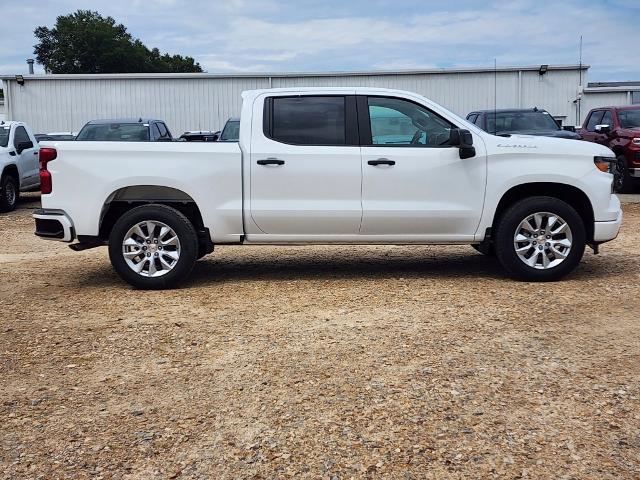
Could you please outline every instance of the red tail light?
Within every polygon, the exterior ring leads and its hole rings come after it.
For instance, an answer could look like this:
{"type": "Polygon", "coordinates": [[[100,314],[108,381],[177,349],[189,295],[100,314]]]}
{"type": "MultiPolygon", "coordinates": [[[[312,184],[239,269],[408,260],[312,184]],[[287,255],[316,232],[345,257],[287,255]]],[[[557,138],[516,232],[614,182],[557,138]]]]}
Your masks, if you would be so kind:
{"type": "Polygon", "coordinates": [[[47,168],[47,164],[57,158],[57,152],[54,148],[46,147],[41,147],[39,150],[40,176],[41,194],[50,194],[52,191],[52,177],[50,173],[47,168]]]}

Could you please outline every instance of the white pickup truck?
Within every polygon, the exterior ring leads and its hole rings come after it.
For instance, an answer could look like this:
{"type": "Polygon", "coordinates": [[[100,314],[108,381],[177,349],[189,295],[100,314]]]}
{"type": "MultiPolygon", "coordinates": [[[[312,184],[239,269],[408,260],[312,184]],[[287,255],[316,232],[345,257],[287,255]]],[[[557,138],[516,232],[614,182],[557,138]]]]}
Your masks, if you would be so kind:
{"type": "Polygon", "coordinates": [[[38,143],[34,135],[28,126],[21,122],[13,121],[9,122],[0,122],[0,213],[15,209],[19,197],[20,191],[37,190],[40,181],[39,172],[38,143]]]}
{"type": "Polygon", "coordinates": [[[166,288],[178,285],[190,274],[196,260],[223,244],[469,244],[485,254],[495,254],[508,273],[521,280],[540,281],[557,280],[576,268],[587,244],[593,247],[617,237],[622,217],[619,200],[612,192],[612,175],[606,172],[615,156],[608,148],[592,143],[532,136],[497,137],[485,132],[420,95],[395,90],[360,88],[298,88],[244,91],[239,143],[60,142],[41,148],[42,209],[35,212],[36,236],[70,242],[75,250],[108,244],[110,259],[119,276],[137,288],[166,288]]]}

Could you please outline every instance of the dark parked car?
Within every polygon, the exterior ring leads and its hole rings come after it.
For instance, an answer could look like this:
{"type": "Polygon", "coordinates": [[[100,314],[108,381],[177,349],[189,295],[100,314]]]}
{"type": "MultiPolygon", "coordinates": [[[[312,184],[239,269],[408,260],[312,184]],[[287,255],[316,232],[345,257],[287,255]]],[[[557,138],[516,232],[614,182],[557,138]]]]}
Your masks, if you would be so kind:
{"type": "Polygon", "coordinates": [[[617,163],[613,165],[612,172],[614,176],[614,189],[621,193],[630,193],[640,185],[640,105],[621,107],[602,107],[591,110],[585,119],[583,126],[579,131],[584,140],[601,144],[610,148],[615,154],[617,158],[617,163]]]}
{"type": "Polygon", "coordinates": [[[238,142],[239,140],[240,119],[234,117],[228,119],[221,133],[218,141],[225,142],[238,142]]]}
{"type": "Polygon", "coordinates": [[[511,109],[485,110],[472,112],[467,115],[467,120],[475,124],[480,128],[490,133],[501,136],[508,136],[513,134],[517,134],[553,137],[571,139],[581,139],[580,135],[576,133],[572,127],[561,128],[554,118],[546,110],[535,108],[528,109],[511,109]]]}
{"type": "Polygon", "coordinates": [[[191,142],[196,142],[194,141],[203,142],[214,142],[218,140],[220,135],[220,131],[215,132],[209,131],[188,131],[180,136],[180,139],[191,142]]]}
{"type": "Polygon", "coordinates": [[[94,120],[89,122],[84,126],[76,137],[76,141],[119,141],[144,142],[173,141],[173,137],[163,121],[159,120],[138,118],[140,119],[116,119],[94,120]]]}
{"type": "Polygon", "coordinates": [[[75,140],[77,133],[71,132],[54,132],[50,133],[40,134],[35,134],[35,137],[38,142],[43,141],[71,141],[75,140]]]}

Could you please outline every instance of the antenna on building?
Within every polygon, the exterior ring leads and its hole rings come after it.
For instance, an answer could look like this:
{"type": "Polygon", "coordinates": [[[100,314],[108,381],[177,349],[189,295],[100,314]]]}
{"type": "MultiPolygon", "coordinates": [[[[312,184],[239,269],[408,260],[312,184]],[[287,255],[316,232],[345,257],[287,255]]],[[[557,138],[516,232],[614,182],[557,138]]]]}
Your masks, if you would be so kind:
{"type": "Polygon", "coordinates": [[[496,135],[497,131],[497,58],[494,58],[494,113],[493,117],[494,123],[494,130],[493,134],[496,135]]]}
{"type": "Polygon", "coordinates": [[[577,100],[576,104],[577,108],[576,112],[577,116],[576,121],[576,125],[579,125],[581,122],[581,106],[582,84],[582,63],[583,41],[583,37],[584,36],[580,35],[579,50],[579,80],[577,100]]]}

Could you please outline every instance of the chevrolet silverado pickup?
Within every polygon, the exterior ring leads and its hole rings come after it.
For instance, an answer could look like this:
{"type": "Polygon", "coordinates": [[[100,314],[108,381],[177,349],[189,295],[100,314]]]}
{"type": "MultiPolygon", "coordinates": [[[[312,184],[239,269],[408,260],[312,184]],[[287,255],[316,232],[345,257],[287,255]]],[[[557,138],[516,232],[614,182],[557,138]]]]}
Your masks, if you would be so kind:
{"type": "Polygon", "coordinates": [[[25,123],[15,121],[7,122],[2,121],[0,125],[0,212],[10,211],[15,209],[21,191],[37,190],[39,185],[39,156],[38,142],[29,127],[25,123]]]}
{"type": "Polygon", "coordinates": [[[577,267],[587,244],[594,248],[617,237],[622,218],[619,200],[612,192],[612,176],[608,171],[614,153],[602,145],[551,138],[516,135],[509,137],[493,136],[420,95],[396,90],[361,88],[296,88],[244,91],[239,142],[178,142],[174,143],[124,142],[53,142],[40,148],[42,208],[34,212],[37,236],[67,242],[76,251],[107,244],[111,263],[121,278],[138,288],[153,289],[176,287],[189,275],[197,259],[226,244],[470,244],[484,254],[493,254],[513,278],[531,281],[557,281],[577,267]]]}
{"type": "Polygon", "coordinates": [[[611,149],[617,158],[616,164],[612,164],[612,172],[614,176],[614,190],[620,193],[630,193],[640,186],[640,105],[621,107],[604,107],[591,110],[587,116],[583,126],[579,131],[584,140],[601,144],[611,149]]]}

